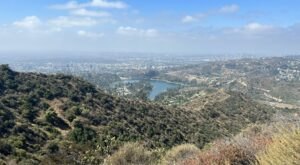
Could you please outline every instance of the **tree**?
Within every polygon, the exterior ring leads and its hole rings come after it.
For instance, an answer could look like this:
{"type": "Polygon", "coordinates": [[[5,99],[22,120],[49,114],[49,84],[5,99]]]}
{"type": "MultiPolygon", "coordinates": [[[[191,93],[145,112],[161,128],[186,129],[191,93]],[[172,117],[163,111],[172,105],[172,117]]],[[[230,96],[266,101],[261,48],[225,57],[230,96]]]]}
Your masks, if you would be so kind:
{"type": "Polygon", "coordinates": [[[13,149],[12,146],[2,141],[0,141],[0,154],[2,154],[6,156],[7,156],[13,153],[13,149]]]}
{"type": "Polygon", "coordinates": [[[58,127],[62,129],[68,129],[70,128],[68,124],[65,121],[58,117],[58,116],[54,111],[50,111],[48,112],[47,112],[45,117],[46,121],[50,123],[54,126],[58,127]]]}
{"type": "Polygon", "coordinates": [[[71,139],[72,140],[79,143],[84,143],[92,140],[95,139],[97,135],[96,132],[92,129],[88,127],[86,127],[81,123],[79,121],[75,121],[74,123],[74,127],[75,127],[71,133],[70,132],[69,136],[71,139]]]}
{"type": "Polygon", "coordinates": [[[57,153],[59,151],[59,147],[57,143],[51,142],[53,143],[50,143],[47,147],[48,152],[52,154],[55,153],[57,153]]]}
{"type": "Polygon", "coordinates": [[[155,77],[159,75],[159,72],[155,70],[149,70],[149,71],[145,73],[145,78],[150,79],[155,77]]]}
{"type": "Polygon", "coordinates": [[[33,109],[29,109],[25,108],[27,109],[22,110],[22,116],[27,119],[31,122],[33,122],[37,115],[37,111],[33,109]]]}

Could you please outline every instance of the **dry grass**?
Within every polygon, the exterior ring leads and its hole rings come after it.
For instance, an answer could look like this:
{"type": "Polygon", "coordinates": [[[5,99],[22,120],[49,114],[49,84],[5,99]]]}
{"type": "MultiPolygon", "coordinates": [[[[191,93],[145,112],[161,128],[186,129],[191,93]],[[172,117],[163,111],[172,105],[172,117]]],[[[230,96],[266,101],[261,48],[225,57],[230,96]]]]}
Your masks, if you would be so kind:
{"type": "Polygon", "coordinates": [[[107,165],[144,165],[155,164],[155,159],[151,152],[145,149],[142,144],[136,143],[127,143],[116,152],[112,155],[110,156],[106,159],[104,164],[107,165]]]}
{"type": "Polygon", "coordinates": [[[172,148],[172,149],[168,151],[161,162],[161,164],[166,165],[182,164],[184,161],[193,157],[194,157],[200,153],[200,149],[195,146],[191,144],[184,144],[172,148]]]}
{"type": "Polygon", "coordinates": [[[196,157],[185,160],[182,164],[187,165],[235,165],[246,164],[269,165],[282,165],[280,164],[289,165],[298,165],[300,161],[300,130],[296,123],[274,123],[271,125],[266,125],[259,127],[255,126],[251,128],[230,140],[223,140],[215,141],[209,149],[202,150],[200,154],[196,157]]]}
{"type": "Polygon", "coordinates": [[[257,156],[258,164],[263,165],[282,164],[295,165],[299,165],[300,161],[300,129],[290,130],[291,129],[288,130],[284,129],[278,134],[273,137],[273,141],[265,150],[265,151],[258,153],[257,156]]]}
{"type": "Polygon", "coordinates": [[[245,130],[238,135],[230,139],[223,139],[217,140],[209,146],[209,148],[204,149],[195,157],[186,160],[181,164],[188,165],[217,165],[238,164],[236,165],[243,164],[253,164],[257,161],[255,157],[256,153],[264,149],[268,144],[272,142],[271,139],[271,134],[269,128],[265,130],[263,126],[254,125],[245,130]]]}
{"type": "Polygon", "coordinates": [[[106,160],[106,164],[113,165],[139,164],[140,165],[146,164],[179,165],[244,165],[253,164],[262,165],[285,164],[298,165],[300,161],[300,128],[295,122],[291,123],[273,123],[269,125],[256,125],[249,128],[233,138],[227,139],[217,140],[208,147],[202,150],[191,144],[187,144],[176,146],[169,150],[164,155],[163,152],[159,152],[159,156],[154,156],[156,152],[146,150],[143,146],[137,143],[128,143],[118,151],[106,160]],[[163,157],[160,160],[159,157],[163,157]]]}
{"type": "Polygon", "coordinates": [[[226,143],[224,141],[220,142],[217,142],[211,149],[202,151],[197,157],[191,158],[186,160],[181,164],[186,165],[225,165],[230,164],[235,165],[246,164],[250,164],[255,161],[255,156],[242,148],[240,146],[230,143],[226,143]]]}

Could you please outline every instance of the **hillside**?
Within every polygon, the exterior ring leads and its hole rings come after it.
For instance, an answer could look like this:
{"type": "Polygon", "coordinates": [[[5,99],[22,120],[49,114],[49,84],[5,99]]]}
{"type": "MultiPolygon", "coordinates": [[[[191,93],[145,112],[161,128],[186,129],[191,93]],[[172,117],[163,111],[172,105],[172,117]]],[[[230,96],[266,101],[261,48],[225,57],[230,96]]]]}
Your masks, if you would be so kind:
{"type": "Polygon", "coordinates": [[[214,61],[203,64],[191,65],[169,69],[160,75],[162,79],[166,79],[172,81],[177,81],[184,82],[194,88],[186,87],[178,91],[170,91],[161,95],[157,100],[169,104],[173,104],[177,105],[183,103],[177,98],[185,98],[190,95],[199,94],[199,90],[204,92],[210,89],[216,89],[214,90],[225,89],[245,93],[253,99],[265,104],[278,108],[288,108],[290,109],[299,108],[300,88],[300,63],[299,56],[293,57],[279,57],[246,59],[248,58],[241,59],[218,61],[214,61]]]}
{"type": "Polygon", "coordinates": [[[92,85],[80,79],[71,76],[61,75],[48,75],[32,73],[20,73],[12,71],[7,65],[0,65],[0,157],[3,163],[12,162],[23,164],[44,164],[48,163],[59,164],[94,164],[101,163],[106,155],[111,154],[125,142],[141,142],[148,148],[170,148],[176,145],[187,143],[191,143],[200,148],[217,138],[227,136],[238,133],[241,129],[252,123],[263,122],[270,119],[274,111],[269,107],[260,105],[244,95],[236,92],[229,92],[227,100],[205,105],[202,111],[170,108],[157,104],[114,97],[96,88],[92,85]]]}

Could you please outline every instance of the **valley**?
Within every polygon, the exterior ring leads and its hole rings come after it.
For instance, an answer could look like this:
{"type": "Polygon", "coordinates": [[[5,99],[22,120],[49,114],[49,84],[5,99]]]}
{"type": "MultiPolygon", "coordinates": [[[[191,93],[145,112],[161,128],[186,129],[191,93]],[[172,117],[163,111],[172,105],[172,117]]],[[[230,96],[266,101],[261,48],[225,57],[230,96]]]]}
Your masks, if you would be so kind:
{"type": "MultiPolygon", "coordinates": [[[[20,163],[38,164],[48,162],[56,163],[98,164],[109,160],[109,155],[117,153],[117,149],[131,142],[142,143],[146,150],[152,151],[161,150],[159,154],[153,157],[152,163],[163,161],[165,151],[178,145],[191,144],[200,149],[205,148],[219,139],[233,138],[249,127],[270,123],[278,122],[278,117],[285,120],[290,116],[296,117],[300,115],[298,98],[300,98],[299,89],[300,80],[299,71],[300,61],[298,57],[265,58],[261,59],[241,59],[225,61],[218,61],[172,67],[164,66],[164,69],[145,68],[144,70],[125,72],[123,68],[113,73],[104,71],[94,72],[86,71],[72,76],[63,71],[59,72],[42,73],[36,65],[31,66],[35,73],[26,73],[26,67],[11,65],[23,72],[14,71],[6,65],[1,65],[0,93],[1,124],[1,139],[0,151],[6,154],[0,158],[5,161],[11,159],[20,163]],[[104,75],[114,74],[116,78],[106,80],[104,75]]],[[[297,119],[284,121],[293,124],[299,121],[297,119]]]]}
{"type": "Polygon", "coordinates": [[[195,0],[45,0],[0,0],[0,165],[300,165],[300,18],[300,0],[248,0],[217,0],[211,1],[195,0]]]}

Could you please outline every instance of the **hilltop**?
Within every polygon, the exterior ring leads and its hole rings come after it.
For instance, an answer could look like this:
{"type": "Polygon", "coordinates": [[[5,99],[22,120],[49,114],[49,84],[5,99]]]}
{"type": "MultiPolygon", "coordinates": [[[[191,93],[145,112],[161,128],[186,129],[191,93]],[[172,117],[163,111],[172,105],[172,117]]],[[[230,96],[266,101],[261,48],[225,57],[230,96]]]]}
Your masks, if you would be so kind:
{"type": "Polygon", "coordinates": [[[237,133],[249,124],[263,122],[269,120],[274,112],[272,108],[257,103],[241,93],[235,92],[227,92],[225,100],[204,105],[199,104],[202,110],[188,110],[184,108],[172,108],[155,103],[133,100],[112,96],[97,88],[93,85],[81,79],[71,76],[59,74],[51,75],[32,73],[19,73],[12,70],[6,65],[0,65],[0,112],[1,116],[0,125],[0,157],[3,163],[10,161],[22,164],[41,164],[45,163],[62,164],[92,164],[101,163],[106,156],[111,154],[122,145],[127,142],[141,142],[149,149],[167,149],[180,144],[191,143],[200,148],[220,137],[229,137],[237,133]]]}

